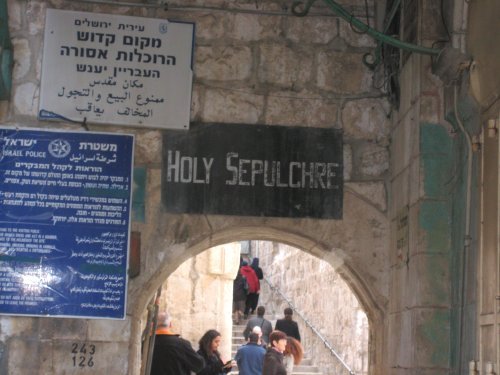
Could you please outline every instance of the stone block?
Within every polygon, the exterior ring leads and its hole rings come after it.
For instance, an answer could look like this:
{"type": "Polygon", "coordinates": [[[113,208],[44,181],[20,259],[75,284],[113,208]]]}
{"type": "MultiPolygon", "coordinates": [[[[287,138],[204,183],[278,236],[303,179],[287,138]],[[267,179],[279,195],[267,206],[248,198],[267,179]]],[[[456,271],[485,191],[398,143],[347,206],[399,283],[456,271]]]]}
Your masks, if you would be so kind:
{"type": "Polygon", "coordinates": [[[88,334],[85,336],[87,340],[92,341],[103,341],[124,342],[128,342],[130,338],[130,321],[126,319],[126,320],[93,319],[92,319],[88,320],[88,334]]]}
{"type": "Polygon", "coordinates": [[[399,212],[405,207],[409,205],[409,173],[408,169],[403,169],[397,176],[393,177],[391,184],[391,194],[390,217],[391,219],[395,219],[399,212]]]}
{"type": "Polygon", "coordinates": [[[350,144],[344,144],[343,147],[343,175],[344,181],[348,181],[351,180],[352,170],[353,166],[352,155],[353,155],[352,148],[350,144]]]}
{"type": "Polygon", "coordinates": [[[360,145],[354,149],[354,166],[355,168],[354,173],[361,178],[381,178],[389,170],[389,153],[387,148],[371,143],[365,143],[360,145]]]}
{"type": "Polygon", "coordinates": [[[410,284],[409,271],[404,261],[402,261],[396,265],[391,268],[391,280],[390,293],[391,297],[389,300],[389,313],[394,314],[401,313],[405,311],[409,305],[408,302],[408,289],[410,288],[410,284]]]}
{"type": "Polygon", "coordinates": [[[450,268],[450,259],[447,255],[439,254],[429,254],[421,253],[411,257],[408,265],[410,277],[409,289],[412,289],[411,297],[409,301],[409,306],[417,306],[422,307],[427,306],[448,308],[450,304],[450,289],[451,291],[449,270],[450,268]]]}
{"type": "Polygon", "coordinates": [[[258,68],[258,79],[261,84],[267,84],[278,85],[288,89],[293,88],[301,88],[311,79],[313,64],[312,54],[308,51],[304,49],[292,48],[287,46],[275,44],[262,44],[259,46],[260,56],[260,62],[258,68]]]}
{"type": "Polygon", "coordinates": [[[209,89],[206,93],[205,101],[203,111],[201,116],[201,120],[207,122],[226,122],[251,124],[258,123],[262,116],[264,100],[262,96],[246,92],[235,91],[214,89],[209,89]]]}
{"type": "Polygon", "coordinates": [[[157,164],[161,164],[162,160],[162,134],[158,131],[142,131],[137,133],[135,137],[134,156],[134,162],[138,165],[142,165],[150,163],[157,164]]]}
{"type": "Polygon", "coordinates": [[[271,15],[261,15],[245,13],[237,13],[234,18],[233,30],[229,35],[235,39],[247,42],[256,41],[262,41],[268,39],[276,39],[282,37],[281,25],[284,17],[271,15]]]}
{"type": "Polygon", "coordinates": [[[351,190],[368,201],[380,210],[384,212],[387,208],[387,196],[385,187],[384,182],[351,182],[345,184],[345,187],[351,190]]]}
{"type": "Polygon", "coordinates": [[[195,49],[196,61],[195,68],[195,76],[199,79],[226,81],[231,81],[244,80],[250,77],[252,69],[252,53],[250,48],[245,46],[234,47],[230,46],[214,46],[206,47],[200,46],[195,49]]]}
{"type": "Polygon", "coordinates": [[[26,19],[28,26],[30,36],[31,35],[36,35],[43,34],[44,29],[45,25],[45,17],[47,6],[47,2],[38,2],[33,1],[26,3],[26,19]]]}
{"type": "MultiPolygon", "coordinates": [[[[345,40],[348,45],[355,47],[363,47],[372,48],[376,47],[376,40],[367,34],[365,33],[357,33],[352,29],[350,24],[344,20],[340,20],[339,31],[340,37],[345,40]]],[[[364,18],[362,22],[367,22],[364,18]]],[[[373,22],[373,18],[371,21],[373,22]]]]}
{"type": "Polygon", "coordinates": [[[228,21],[231,17],[225,17],[220,13],[200,13],[194,12],[189,16],[193,17],[193,20],[196,24],[196,41],[205,39],[209,40],[222,38],[225,33],[225,26],[228,21]]]}
{"type": "Polygon", "coordinates": [[[23,12],[22,7],[22,3],[16,0],[7,0],[8,18],[9,28],[11,32],[16,31],[20,31],[22,26],[22,16],[23,12]]]}
{"type": "Polygon", "coordinates": [[[347,102],[341,112],[342,125],[344,130],[344,137],[348,139],[377,140],[382,140],[386,138],[390,131],[390,122],[387,116],[386,107],[387,103],[381,99],[361,99],[359,100],[352,100],[347,102]]]}
{"type": "Polygon", "coordinates": [[[265,123],[271,125],[280,125],[330,128],[337,126],[337,117],[338,103],[321,98],[316,94],[304,92],[306,93],[285,92],[281,91],[275,95],[270,94],[267,100],[265,119],[265,123]]]}
{"type": "Polygon", "coordinates": [[[27,75],[30,70],[31,64],[31,51],[28,40],[23,38],[24,39],[13,38],[12,42],[14,50],[14,66],[12,72],[12,78],[17,80],[21,79],[27,75]]]}
{"type": "Polygon", "coordinates": [[[285,37],[295,43],[300,43],[324,45],[329,43],[338,36],[338,19],[334,17],[298,17],[296,18],[288,18],[285,27],[285,37]]]}
{"type": "Polygon", "coordinates": [[[391,314],[389,317],[389,337],[392,337],[388,344],[388,368],[411,368],[414,356],[413,341],[414,340],[412,312],[407,310],[400,313],[391,314]]]}
{"type": "Polygon", "coordinates": [[[41,339],[48,339],[52,338],[59,339],[66,339],[70,340],[79,339],[82,337],[86,337],[87,333],[87,320],[83,319],[65,319],[43,318],[39,318],[39,334],[41,339]]]}
{"type": "Polygon", "coordinates": [[[109,342],[100,342],[82,339],[84,340],[64,341],[57,341],[53,342],[53,351],[54,375],[75,375],[82,374],[86,375],[101,374],[128,374],[128,342],[117,343],[109,342]]]}
{"type": "Polygon", "coordinates": [[[8,366],[7,374],[38,374],[39,364],[40,344],[37,339],[28,340],[17,337],[11,339],[8,344],[7,361],[7,368],[8,366]]]}
{"type": "Polygon", "coordinates": [[[393,130],[391,137],[392,138],[391,145],[391,163],[393,176],[399,174],[403,169],[408,168],[410,162],[411,152],[411,134],[412,136],[411,128],[415,125],[408,114],[403,119],[393,130]]]}
{"type": "Polygon", "coordinates": [[[36,117],[38,113],[39,99],[39,90],[38,86],[33,83],[29,82],[20,85],[14,88],[14,96],[13,103],[15,110],[16,114],[21,115],[25,115],[29,116],[36,117]]]}
{"type": "Polygon", "coordinates": [[[409,189],[410,193],[409,194],[409,199],[410,205],[416,204],[419,200],[423,198],[425,194],[424,190],[424,186],[423,182],[424,178],[423,174],[421,172],[421,164],[419,158],[413,158],[410,163],[409,172],[409,182],[410,180],[409,189]]]}
{"type": "Polygon", "coordinates": [[[451,242],[451,203],[447,201],[424,200],[420,203],[419,210],[418,223],[425,238],[425,244],[421,245],[424,247],[423,251],[430,253],[448,254],[450,252],[451,242]]]}
{"type": "Polygon", "coordinates": [[[415,337],[413,343],[415,362],[420,367],[429,369],[433,368],[444,369],[449,365],[450,345],[450,313],[448,309],[419,309],[414,312],[414,325],[415,337]]]}
{"type": "Polygon", "coordinates": [[[331,51],[325,52],[323,51],[318,53],[317,60],[318,64],[317,69],[316,83],[319,88],[325,90],[340,94],[348,94],[361,93],[370,91],[372,84],[372,75],[369,69],[362,63],[362,54],[358,53],[339,52],[331,51]]]}

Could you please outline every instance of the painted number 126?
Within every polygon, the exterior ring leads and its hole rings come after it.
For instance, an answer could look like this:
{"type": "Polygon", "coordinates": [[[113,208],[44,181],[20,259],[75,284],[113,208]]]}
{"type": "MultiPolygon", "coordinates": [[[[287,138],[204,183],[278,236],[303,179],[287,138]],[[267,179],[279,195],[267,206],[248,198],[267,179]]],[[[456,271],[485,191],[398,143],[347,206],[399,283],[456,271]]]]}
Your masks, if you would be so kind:
{"type": "Polygon", "coordinates": [[[74,367],[81,367],[79,368],[88,367],[94,367],[93,356],[96,351],[95,345],[91,344],[81,343],[72,343],[72,347],[71,352],[73,354],[72,359],[74,367]]]}

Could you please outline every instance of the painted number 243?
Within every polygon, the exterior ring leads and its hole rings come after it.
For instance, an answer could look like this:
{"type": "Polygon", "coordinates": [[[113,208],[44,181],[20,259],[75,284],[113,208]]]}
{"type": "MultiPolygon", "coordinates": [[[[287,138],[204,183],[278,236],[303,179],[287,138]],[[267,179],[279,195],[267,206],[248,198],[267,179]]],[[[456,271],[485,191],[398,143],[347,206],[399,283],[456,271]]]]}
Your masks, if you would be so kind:
{"type": "Polygon", "coordinates": [[[96,348],[94,344],[78,343],[72,343],[72,347],[71,351],[72,355],[73,367],[81,367],[79,368],[88,367],[93,367],[94,365],[93,356],[96,352],[96,348]]]}

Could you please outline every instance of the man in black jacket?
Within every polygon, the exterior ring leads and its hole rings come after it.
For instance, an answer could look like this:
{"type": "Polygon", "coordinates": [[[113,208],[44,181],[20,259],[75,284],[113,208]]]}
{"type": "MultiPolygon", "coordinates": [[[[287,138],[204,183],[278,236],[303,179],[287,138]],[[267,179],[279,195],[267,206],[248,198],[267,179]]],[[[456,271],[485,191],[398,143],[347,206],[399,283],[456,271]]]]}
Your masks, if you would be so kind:
{"type": "Polygon", "coordinates": [[[293,337],[299,341],[301,340],[298,325],[295,321],[292,320],[293,310],[290,308],[285,308],[284,313],[285,316],[284,319],[278,319],[275,325],[275,330],[279,330],[285,333],[289,336],[293,337]]]}
{"type": "Polygon", "coordinates": [[[190,375],[191,371],[198,372],[204,367],[204,358],[197,354],[194,350],[189,342],[178,335],[171,332],[171,320],[167,313],[162,312],[158,314],[158,328],[156,333],[151,370],[150,375],[190,375]]]}

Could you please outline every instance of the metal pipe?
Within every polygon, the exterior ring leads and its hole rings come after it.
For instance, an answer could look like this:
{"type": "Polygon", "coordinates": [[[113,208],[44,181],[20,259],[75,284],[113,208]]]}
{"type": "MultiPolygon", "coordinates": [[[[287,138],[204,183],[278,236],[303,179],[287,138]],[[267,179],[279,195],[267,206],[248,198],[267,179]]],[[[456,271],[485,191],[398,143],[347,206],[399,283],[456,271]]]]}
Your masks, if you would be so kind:
{"type": "Polygon", "coordinates": [[[465,128],[458,113],[457,99],[458,93],[457,83],[454,87],[454,113],[457,123],[465,138],[468,150],[467,161],[467,168],[466,197],[465,223],[464,246],[464,252],[462,262],[462,276],[463,278],[461,286],[460,316],[459,353],[459,373],[461,373],[462,364],[463,342],[464,338],[463,337],[465,318],[464,310],[465,308],[465,287],[467,280],[467,275],[466,266],[468,262],[468,257],[471,244],[470,227],[470,209],[471,205],[470,198],[471,194],[472,172],[472,160],[473,154],[471,137],[465,128]]]}
{"type": "MultiPolygon", "coordinates": [[[[434,56],[437,56],[441,53],[442,49],[429,48],[405,42],[384,34],[365,24],[347,11],[333,0],[323,0],[334,12],[359,30],[369,35],[379,41],[407,51],[434,56]]],[[[302,0],[295,0],[292,5],[292,13],[298,16],[305,16],[308,12],[312,5],[317,0],[307,0],[306,4],[304,5],[302,0]],[[303,10],[298,10],[298,8],[303,6],[303,10]]]]}

